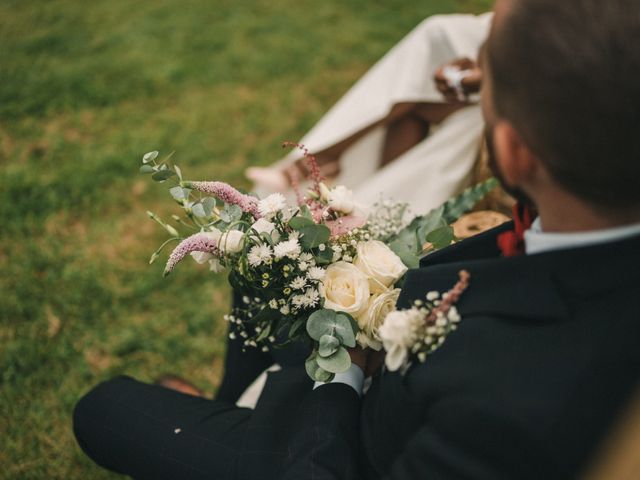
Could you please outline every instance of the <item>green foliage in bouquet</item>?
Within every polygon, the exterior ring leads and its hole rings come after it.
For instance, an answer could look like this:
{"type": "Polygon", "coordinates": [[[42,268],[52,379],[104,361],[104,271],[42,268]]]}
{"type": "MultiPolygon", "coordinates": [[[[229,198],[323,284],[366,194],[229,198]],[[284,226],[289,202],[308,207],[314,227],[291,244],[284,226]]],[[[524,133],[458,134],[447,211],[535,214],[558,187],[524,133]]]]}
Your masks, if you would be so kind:
{"type": "Polygon", "coordinates": [[[438,208],[432,210],[425,215],[414,218],[407,227],[403,229],[389,240],[389,246],[403,261],[410,268],[418,268],[420,257],[451,244],[456,239],[451,224],[468,212],[483,198],[498,185],[496,178],[491,178],[485,181],[468,188],[457,196],[450,199],[438,208]]]}

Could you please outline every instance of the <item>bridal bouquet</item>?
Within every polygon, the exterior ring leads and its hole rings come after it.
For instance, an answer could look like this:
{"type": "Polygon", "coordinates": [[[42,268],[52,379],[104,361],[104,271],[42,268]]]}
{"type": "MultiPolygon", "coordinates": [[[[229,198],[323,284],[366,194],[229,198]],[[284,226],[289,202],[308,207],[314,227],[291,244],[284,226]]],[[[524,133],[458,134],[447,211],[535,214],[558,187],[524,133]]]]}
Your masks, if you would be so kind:
{"type": "Polygon", "coordinates": [[[305,364],[309,376],[317,381],[330,381],[335,374],[346,371],[351,363],[347,348],[358,346],[380,350],[382,345],[379,329],[387,315],[394,310],[404,275],[409,268],[417,267],[421,255],[450,244],[455,238],[450,225],[496,185],[493,180],[474,186],[427,215],[412,218],[406,205],[385,200],[371,207],[360,205],[349,190],[343,186],[329,187],[322,181],[315,158],[299,145],[289,144],[302,149],[308,163],[312,181],[310,189],[303,195],[295,185],[297,204],[290,205],[282,194],[276,193],[261,199],[238,190],[223,182],[184,180],[179,166],[169,164],[169,158],[157,162],[158,151],[144,155],[141,171],[159,182],[177,181],[168,191],[184,211],[184,217],[174,215],[173,219],[180,227],[191,229],[193,234],[186,236],[151,212],[149,216],[165,228],[171,236],[151,257],[151,262],[156,260],[165,246],[172,241],[179,242],[168,258],[164,272],[167,276],[184,257],[191,256],[197,263],[209,265],[213,272],[227,272],[230,284],[242,297],[242,305],[237,305],[225,319],[235,324],[231,337],[240,336],[244,346],[267,350],[301,340],[310,343],[312,351],[305,364]]]}

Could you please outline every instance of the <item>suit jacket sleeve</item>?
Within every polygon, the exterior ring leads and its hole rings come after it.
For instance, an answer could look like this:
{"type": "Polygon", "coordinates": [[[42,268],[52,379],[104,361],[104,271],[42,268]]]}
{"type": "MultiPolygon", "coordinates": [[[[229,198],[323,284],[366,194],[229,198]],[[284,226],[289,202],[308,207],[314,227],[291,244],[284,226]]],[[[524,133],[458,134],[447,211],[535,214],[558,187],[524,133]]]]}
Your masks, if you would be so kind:
{"type": "Polygon", "coordinates": [[[358,465],[358,426],[360,410],[360,399],[354,389],[344,384],[328,384],[310,392],[301,405],[297,431],[289,439],[281,480],[297,480],[303,478],[315,480],[359,480],[358,465]]]}

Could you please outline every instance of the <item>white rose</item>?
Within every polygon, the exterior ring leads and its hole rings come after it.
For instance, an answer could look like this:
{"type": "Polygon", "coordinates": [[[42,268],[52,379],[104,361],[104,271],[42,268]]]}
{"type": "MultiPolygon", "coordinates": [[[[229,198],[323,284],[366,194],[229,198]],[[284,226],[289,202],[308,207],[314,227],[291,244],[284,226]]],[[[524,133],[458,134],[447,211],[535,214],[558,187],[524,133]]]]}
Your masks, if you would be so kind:
{"type": "Polygon", "coordinates": [[[378,330],[378,334],[386,351],[385,364],[390,371],[395,371],[405,364],[408,358],[408,354],[410,349],[416,341],[416,329],[423,317],[418,310],[412,309],[413,310],[395,311],[389,313],[378,330]]]}
{"type": "Polygon", "coordinates": [[[239,253],[242,249],[243,245],[244,233],[238,230],[232,230],[222,234],[219,241],[219,247],[221,251],[228,254],[239,253]]]}
{"type": "Polygon", "coordinates": [[[353,192],[349,190],[344,186],[340,185],[331,190],[328,195],[328,205],[335,211],[347,214],[352,213],[356,205],[353,196],[353,192]]]}
{"type": "Polygon", "coordinates": [[[378,330],[389,313],[394,311],[396,303],[400,293],[400,289],[394,289],[370,296],[367,309],[356,319],[360,329],[357,340],[363,348],[371,347],[375,350],[379,350],[383,347],[378,334],[378,330]]]}
{"type": "Polygon", "coordinates": [[[382,241],[373,240],[365,242],[359,242],[356,248],[357,254],[354,265],[360,269],[363,273],[369,277],[370,289],[372,293],[381,293],[391,286],[405,274],[408,269],[402,262],[400,258],[386,245],[382,241]]]}
{"type": "Polygon", "coordinates": [[[203,264],[209,261],[214,258],[216,258],[211,254],[212,253],[195,251],[190,253],[190,254],[195,261],[199,264],[203,264]]]}
{"type": "Polygon", "coordinates": [[[355,317],[361,314],[367,308],[370,295],[368,279],[361,271],[349,263],[343,262],[338,262],[331,265],[327,268],[323,282],[320,286],[320,292],[325,301],[324,308],[345,312],[350,314],[355,317]]]}
{"type": "Polygon", "coordinates": [[[209,270],[215,273],[220,273],[224,271],[225,267],[223,266],[218,258],[214,258],[209,260],[209,270]]]}
{"type": "Polygon", "coordinates": [[[204,234],[205,235],[209,237],[217,243],[215,244],[219,244],[220,238],[222,236],[222,232],[218,229],[212,226],[211,231],[203,232],[204,234]]]}
{"type": "Polygon", "coordinates": [[[276,228],[275,224],[269,221],[264,218],[260,218],[253,224],[251,228],[259,234],[265,233],[271,236],[274,241],[276,242],[281,238],[276,228]]]}

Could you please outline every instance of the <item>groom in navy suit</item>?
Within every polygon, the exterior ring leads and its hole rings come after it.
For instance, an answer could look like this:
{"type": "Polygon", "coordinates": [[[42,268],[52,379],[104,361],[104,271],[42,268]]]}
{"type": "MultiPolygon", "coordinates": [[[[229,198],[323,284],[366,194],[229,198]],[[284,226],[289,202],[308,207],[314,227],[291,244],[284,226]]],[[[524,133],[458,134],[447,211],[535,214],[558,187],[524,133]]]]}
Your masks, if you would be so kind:
{"type": "Polygon", "coordinates": [[[193,397],[121,377],[99,384],[77,404],[73,427],[82,449],[101,466],[141,479],[469,479],[564,479],[577,477],[591,462],[602,441],[633,394],[640,379],[640,139],[638,128],[640,105],[640,11],[635,0],[497,0],[493,27],[481,58],[485,75],[483,105],[496,172],[506,187],[534,204],[540,215],[519,239],[510,233],[511,223],[424,258],[421,268],[409,272],[398,306],[406,307],[432,290],[449,290],[463,269],[470,273],[470,284],[457,305],[462,318],[459,328],[423,363],[415,361],[405,374],[385,372],[375,374],[371,388],[363,395],[362,385],[368,359],[366,352],[352,351],[353,367],[329,384],[312,386],[299,361],[285,361],[282,371],[270,374],[255,411],[233,405],[240,391],[274,358],[255,352],[244,356],[230,343],[226,379],[216,400],[193,397]],[[509,244],[509,257],[498,249],[498,236],[502,246],[509,244]]]}

